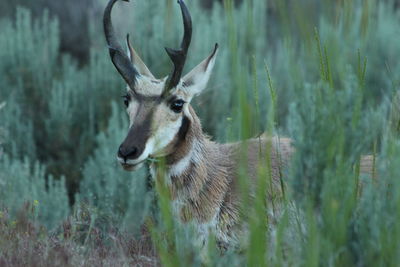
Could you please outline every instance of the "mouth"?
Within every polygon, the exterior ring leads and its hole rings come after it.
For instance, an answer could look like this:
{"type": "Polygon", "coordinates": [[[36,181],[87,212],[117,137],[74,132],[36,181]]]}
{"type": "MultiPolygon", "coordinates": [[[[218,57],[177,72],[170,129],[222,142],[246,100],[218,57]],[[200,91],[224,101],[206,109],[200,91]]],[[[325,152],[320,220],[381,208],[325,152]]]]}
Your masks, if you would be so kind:
{"type": "Polygon", "coordinates": [[[133,164],[125,162],[120,162],[121,165],[125,171],[133,171],[137,170],[142,167],[142,166],[144,162],[145,161],[143,161],[133,164]]]}

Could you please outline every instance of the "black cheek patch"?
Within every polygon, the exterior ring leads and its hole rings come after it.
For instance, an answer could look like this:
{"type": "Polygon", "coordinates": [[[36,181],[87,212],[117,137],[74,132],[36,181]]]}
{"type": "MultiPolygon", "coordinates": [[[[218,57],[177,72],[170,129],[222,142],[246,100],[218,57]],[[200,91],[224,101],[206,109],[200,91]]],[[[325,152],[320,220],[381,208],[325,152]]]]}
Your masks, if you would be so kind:
{"type": "Polygon", "coordinates": [[[190,120],[185,116],[183,116],[182,123],[178,132],[177,136],[179,141],[180,141],[184,140],[189,129],[190,124],[190,120]]]}

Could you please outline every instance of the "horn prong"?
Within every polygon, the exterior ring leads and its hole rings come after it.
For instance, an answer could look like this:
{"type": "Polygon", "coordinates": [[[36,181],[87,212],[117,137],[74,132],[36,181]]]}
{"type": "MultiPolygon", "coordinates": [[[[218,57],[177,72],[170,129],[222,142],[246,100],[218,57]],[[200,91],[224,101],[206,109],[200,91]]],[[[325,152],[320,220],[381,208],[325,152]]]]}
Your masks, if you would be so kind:
{"type": "Polygon", "coordinates": [[[167,92],[178,85],[180,81],[182,74],[188,51],[191,42],[192,32],[192,22],[190,14],[183,0],[179,0],[176,2],[180,5],[181,9],[182,16],[184,28],[184,33],[180,49],[165,48],[167,53],[172,61],[174,66],[173,70],[168,78],[165,89],[165,92],[167,92]]]}

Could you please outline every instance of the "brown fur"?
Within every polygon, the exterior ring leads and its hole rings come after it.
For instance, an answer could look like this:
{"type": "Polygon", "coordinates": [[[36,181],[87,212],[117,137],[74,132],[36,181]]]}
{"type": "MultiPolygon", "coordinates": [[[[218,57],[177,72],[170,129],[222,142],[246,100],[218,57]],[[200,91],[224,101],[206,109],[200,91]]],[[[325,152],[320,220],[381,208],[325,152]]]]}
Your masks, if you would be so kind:
{"type": "MultiPolygon", "coordinates": [[[[236,231],[240,228],[238,224],[240,215],[240,195],[237,174],[237,165],[241,152],[242,143],[218,144],[210,140],[202,131],[200,122],[194,111],[190,107],[191,120],[186,134],[183,139],[175,139],[169,147],[175,147],[175,151],[166,157],[167,166],[172,167],[189,154],[196,142],[196,148],[186,169],[178,176],[171,175],[170,189],[173,201],[179,200],[182,204],[178,211],[181,221],[186,222],[193,220],[197,223],[204,224],[216,219],[215,225],[218,242],[226,242],[232,239],[237,239],[236,231]]],[[[280,177],[281,169],[287,165],[293,150],[290,144],[290,139],[284,138],[272,138],[271,164],[273,183],[273,188],[271,194],[280,193],[280,177]]],[[[256,181],[258,164],[265,162],[266,147],[267,137],[263,136],[259,138],[248,140],[246,144],[248,153],[247,163],[253,187],[256,181]]]]}
{"type": "MultiPolygon", "coordinates": [[[[289,138],[268,137],[264,135],[258,138],[248,140],[244,143],[218,144],[210,140],[202,131],[200,121],[191,106],[189,109],[191,117],[187,131],[184,136],[176,137],[171,143],[167,150],[172,151],[166,158],[167,170],[177,164],[191,152],[192,156],[186,169],[179,175],[170,175],[170,189],[173,201],[179,200],[181,204],[177,212],[182,222],[193,221],[198,224],[209,224],[213,229],[220,244],[234,243],[240,234],[241,228],[239,224],[240,212],[240,195],[238,181],[238,164],[243,146],[247,146],[247,163],[250,186],[255,189],[258,168],[259,164],[266,164],[266,154],[267,142],[270,142],[270,157],[272,180],[272,184],[267,193],[269,199],[281,197],[281,174],[285,172],[294,151],[289,138]],[[196,151],[192,151],[194,143],[196,151]]],[[[362,158],[361,167],[361,172],[371,172],[372,157],[367,156],[362,158]]]]}

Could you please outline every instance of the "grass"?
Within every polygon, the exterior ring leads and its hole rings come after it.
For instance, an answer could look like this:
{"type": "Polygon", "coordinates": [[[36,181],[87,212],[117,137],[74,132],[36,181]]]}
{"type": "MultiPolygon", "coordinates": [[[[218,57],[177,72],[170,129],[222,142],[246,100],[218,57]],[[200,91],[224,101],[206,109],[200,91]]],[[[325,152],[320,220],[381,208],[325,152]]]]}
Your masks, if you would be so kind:
{"type": "Polygon", "coordinates": [[[25,206],[21,209],[16,218],[10,218],[6,210],[0,212],[0,266],[126,266],[130,265],[151,266],[155,266],[159,265],[159,260],[153,246],[149,231],[143,226],[140,236],[135,237],[128,233],[119,232],[119,229],[111,229],[106,233],[99,228],[93,227],[89,212],[87,210],[75,215],[64,222],[60,228],[54,231],[50,232],[30,218],[35,208],[31,203],[25,203],[25,206]]]}
{"type": "MultiPolygon", "coordinates": [[[[5,51],[24,60],[23,74],[43,77],[28,70],[38,70],[41,60],[13,48],[7,43],[7,49],[0,49],[0,69],[5,78],[1,80],[0,116],[5,114],[0,132],[7,156],[7,161],[0,150],[0,241],[0,266],[228,266],[395,266],[399,263],[400,229],[398,223],[400,207],[400,152],[398,98],[400,65],[395,59],[400,57],[399,13],[390,9],[392,3],[331,1],[321,2],[305,1],[308,7],[314,3],[318,17],[305,18],[301,5],[295,4],[295,15],[286,1],[271,1],[269,8],[276,7],[277,23],[268,28],[277,28],[274,40],[265,40],[263,23],[270,22],[258,8],[265,7],[258,1],[247,1],[237,8],[231,0],[206,13],[195,11],[194,17],[202,22],[195,35],[201,45],[194,43],[193,58],[203,53],[203,44],[220,37],[221,49],[210,90],[195,103],[207,130],[218,140],[236,141],[265,134],[291,138],[296,151],[289,168],[279,170],[282,198],[265,199],[271,184],[271,163],[268,159],[258,168],[259,177],[254,199],[245,197],[249,192],[245,166],[241,167],[240,184],[244,197],[242,221],[248,228],[248,235],[240,248],[218,249],[211,234],[203,256],[194,242],[193,224],[182,225],[175,220],[171,210],[169,193],[164,183],[162,168],[154,184],[145,182],[146,170],[130,174],[122,172],[114,162],[115,149],[126,133],[127,121],[120,105],[108,103],[111,95],[119,96],[115,88],[119,85],[116,72],[108,71],[109,63],[98,50],[93,50],[92,64],[77,70],[70,59],[63,58],[63,68],[46,70],[45,82],[37,78],[39,86],[9,72],[19,73],[20,67],[5,51]],[[32,162],[38,159],[34,151],[49,152],[38,145],[49,141],[34,130],[32,121],[46,122],[46,138],[82,140],[59,147],[69,147],[67,155],[75,155],[73,147],[85,152],[65,166],[80,166],[71,173],[80,173],[82,180],[75,204],[55,217],[54,212],[66,198],[62,181],[55,188],[43,169],[51,164],[43,159],[39,167],[25,162],[32,162]],[[29,104],[20,96],[32,88],[41,108],[39,116],[31,120],[24,107],[29,104]],[[372,172],[363,173],[362,155],[372,155],[372,172]],[[79,126],[78,136],[83,131],[85,139],[76,138],[73,123],[79,126]],[[24,149],[28,150],[26,161],[17,159],[24,149]],[[82,107],[90,114],[81,123],[82,107]],[[335,8],[334,16],[325,12],[332,4],[335,8]],[[107,72],[117,78],[105,79],[107,72]],[[30,56],[37,61],[29,66],[30,56]],[[20,196],[36,197],[25,201],[20,196]],[[92,140],[87,148],[84,140],[92,140]],[[17,210],[14,203],[23,203],[17,210]],[[87,85],[93,97],[88,97],[87,85]],[[270,216],[271,210],[280,216],[270,216]],[[12,184],[14,192],[6,189],[12,184]],[[66,124],[64,118],[74,121],[66,124]]],[[[167,8],[167,15],[145,18],[152,22],[144,29],[137,29],[143,38],[136,38],[146,58],[161,71],[168,67],[157,59],[162,57],[152,45],[170,31],[175,22],[175,3],[169,1],[158,5],[167,8]],[[154,27],[162,24],[162,33],[153,32],[154,27]]],[[[15,29],[8,23],[0,24],[16,40],[29,40],[30,35],[41,36],[39,25],[29,32],[29,19],[15,29]]],[[[54,158],[50,152],[40,158],[51,158],[51,162],[61,164],[65,159],[61,149],[54,158]]],[[[141,8],[157,12],[149,2],[141,2],[141,8]]],[[[52,22],[47,32],[56,32],[57,22],[52,22]]],[[[31,47],[40,46],[34,36],[31,47]]],[[[41,51],[40,57],[49,60],[45,51],[41,51]]],[[[273,145],[269,142],[265,150],[271,151],[273,145]]],[[[55,57],[56,47],[52,47],[51,57],[55,57]]],[[[247,159],[244,153],[240,165],[247,159]]],[[[35,110],[35,102],[28,108],[35,110]]],[[[57,58],[51,63],[56,67],[57,58]]]]}

